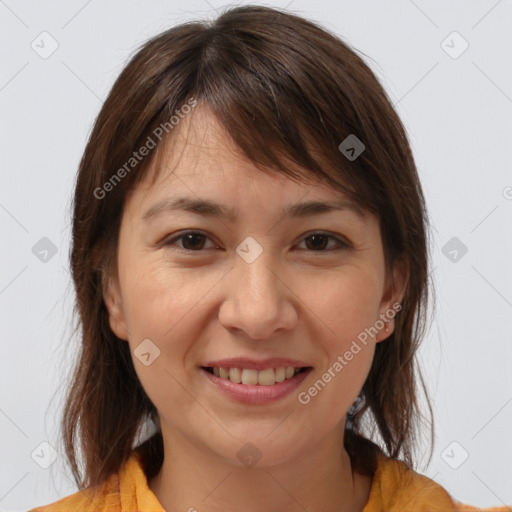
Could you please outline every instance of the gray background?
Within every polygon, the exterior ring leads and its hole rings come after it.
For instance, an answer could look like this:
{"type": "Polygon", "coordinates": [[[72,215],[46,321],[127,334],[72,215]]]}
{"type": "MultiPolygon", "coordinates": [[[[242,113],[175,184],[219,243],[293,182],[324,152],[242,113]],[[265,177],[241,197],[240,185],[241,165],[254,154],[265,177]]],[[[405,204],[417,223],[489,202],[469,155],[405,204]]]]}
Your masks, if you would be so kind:
{"type": "MultiPolygon", "coordinates": [[[[437,432],[434,459],[420,471],[441,484],[458,500],[480,506],[512,504],[512,349],[510,345],[512,322],[512,172],[511,168],[512,138],[512,0],[432,1],[423,0],[310,2],[290,0],[265,4],[285,7],[323,24],[369,57],[365,59],[386,86],[408,130],[427,199],[432,225],[433,278],[437,289],[437,305],[432,326],[421,350],[421,361],[435,408],[437,432]],[[460,56],[466,40],[469,46],[460,56]]],[[[0,378],[0,511],[18,511],[45,504],[76,491],[59,455],[47,470],[42,467],[52,462],[52,449],[45,442],[58,449],[57,418],[62,402],[60,387],[75,347],[68,341],[73,294],[68,271],[69,203],[74,177],[90,128],[108,91],[127,60],[144,40],[178,23],[200,16],[212,17],[223,2],[213,0],[147,1],[85,1],[49,2],[0,0],[0,95],[1,121],[0,224],[1,230],[0,321],[2,352],[0,378]],[[41,238],[47,237],[57,250],[56,254],[40,252],[49,244],[41,238]],[[59,44],[55,52],[44,59],[39,53],[51,50],[52,38],[59,44]]]]}

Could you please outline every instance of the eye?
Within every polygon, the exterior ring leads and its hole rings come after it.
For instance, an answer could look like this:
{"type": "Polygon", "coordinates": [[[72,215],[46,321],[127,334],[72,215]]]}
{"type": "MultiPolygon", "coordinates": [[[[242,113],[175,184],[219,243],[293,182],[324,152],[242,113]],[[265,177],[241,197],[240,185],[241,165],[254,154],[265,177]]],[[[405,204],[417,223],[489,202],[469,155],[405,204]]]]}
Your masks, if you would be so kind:
{"type": "MultiPolygon", "coordinates": [[[[351,246],[338,238],[329,234],[321,232],[314,232],[307,235],[301,242],[306,244],[306,250],[313,252],[326,252],[347,249],[351,246]],[[330,242],[335,242],[335,247],[328,247],[330,242]]],[[[201,232],[197,231],[188,231],[164,243],[165,246],[176,246],[180,249],[187,251],[198,252],[209,247],[205,247],[205,241],[211,241],[208,236],[201,232]]],[[[211,247],[217,247],[213,242],[211,247]]]]}
{"type": "Polygon", "coordinates": [[[326,252],[335,250],[339,250],[348,249],[350,246],[346,243],[342,241],[338,238],[332,235],[326,233],[320,232],[316,232],[310,234],[303,239],[301,243],[304,242],[306,243],[306,248],[311,251],[318,252],[326,252]],[[329,243],[329,239],[333,241],[337,244],[337,247],[331,247],[327,249],[326,248],[329,243]]]}
{"type": "MultiPolygon", "coordinates": [[[[205,241],[210,239],[204,234],[200,232],[196,231],[188,231],[175,238],[164,243],[165,246],[177,245],[174,242],[182,240],[181,244],[178,244],[178,248],[189,251],[194,251],[198,252],[205,248],[205,241]]],[[[212,245],[216,248],[215,244],[212,245]]]]}

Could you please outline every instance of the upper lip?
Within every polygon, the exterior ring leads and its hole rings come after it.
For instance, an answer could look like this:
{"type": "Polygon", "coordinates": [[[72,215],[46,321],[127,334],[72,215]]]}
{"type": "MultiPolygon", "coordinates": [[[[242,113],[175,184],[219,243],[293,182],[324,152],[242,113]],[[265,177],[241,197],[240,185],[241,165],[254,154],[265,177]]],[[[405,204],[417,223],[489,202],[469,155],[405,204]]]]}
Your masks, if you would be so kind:
{"type": "Polygon", "coordinates": [[[262,370],[270,368],[287,367],[292,367],[299,368],[308,367],[310,366],[302,361],[285,358],[270,358],[262,360],[258,360],[240,357],[242,358],[233,358],[211,361],[201,364],[202,367],[215,367],[234,368],[251,369],[262,370]]]}

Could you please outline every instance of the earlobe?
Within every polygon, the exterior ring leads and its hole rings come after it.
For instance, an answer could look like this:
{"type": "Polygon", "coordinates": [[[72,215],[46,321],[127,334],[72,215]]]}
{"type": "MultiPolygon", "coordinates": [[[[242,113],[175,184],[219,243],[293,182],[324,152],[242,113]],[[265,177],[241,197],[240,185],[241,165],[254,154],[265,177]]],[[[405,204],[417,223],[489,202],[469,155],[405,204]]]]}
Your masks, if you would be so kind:
{"type": "Polygon", "coordinates": [[[389,279],[381,304],[381,320],[384,324],[375,338],[376,342],[384,341],[394,332],[395,324],[394,318],[401,309],[401,305],[407,285],[409,277],[409,272],[407,266],[396,264],[393,274],[393,279],[389,279]]]}
{"type": "Polygon", "coordinates": [[[377,343],[385,340],[386,339],[393,333],[394,329],[394,320],[388,320],[390,321],[383,320],[384,324],[384,327],[380,330],[375,339],[377,343]]]}
{"type": "Polygon", "coordinates": [[[111,329],[118,338],[127,341],[128,339],[128,334],[123,311],[119,283],[111,277],[109,277],[103,293],[105,305],[109,316],[109,324],[111,329]]]}

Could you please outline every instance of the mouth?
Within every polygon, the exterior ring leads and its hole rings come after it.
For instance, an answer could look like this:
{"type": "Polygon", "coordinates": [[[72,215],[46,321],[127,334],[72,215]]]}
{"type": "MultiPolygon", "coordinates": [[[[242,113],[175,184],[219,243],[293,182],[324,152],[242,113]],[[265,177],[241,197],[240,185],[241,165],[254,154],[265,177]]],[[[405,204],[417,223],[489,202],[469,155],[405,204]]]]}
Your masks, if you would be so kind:
{"type": "Polygon", "coordinates": [[[238,366],[234,366],[235,359],[229,362],[232,366],[225,365],[227,361],[222,362],[223,366],[218,366],[219,363],[199,367],[199,371],[206,379],[207,385],[220,392],[223,396],[240,403],[252,405],[263,405],[279,401],[293,394],[310,374],[314,368],[310,366],[280,366],[278,361],[273,361],[274,366],[268,366],[269,362],[265,363],[245,360],[245,366],[252,366],[252,368],[243,367],[241,360],[235,360],[238,366]]]}
{"type": "Polygon", "coordinates": [[[260,369],[238,367],[216,366],[202,366],[201,369],[217,377],[231,381],[232,383],[250,386],[271,386],[289,380],[294,379],[298,374],[303,373],[313,368],[306,365],[302,367],[286,366],[271,367],[258,370],[260,369]]]}

